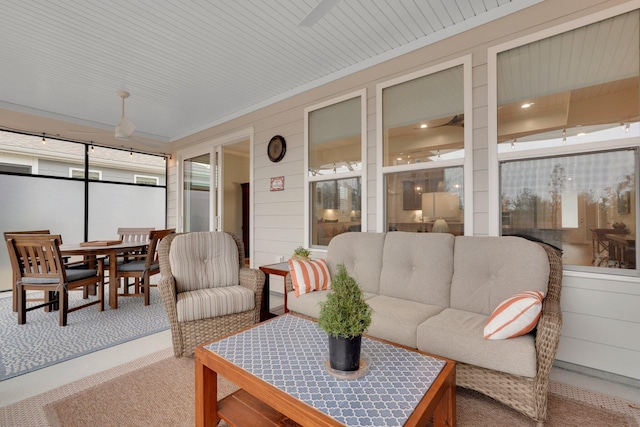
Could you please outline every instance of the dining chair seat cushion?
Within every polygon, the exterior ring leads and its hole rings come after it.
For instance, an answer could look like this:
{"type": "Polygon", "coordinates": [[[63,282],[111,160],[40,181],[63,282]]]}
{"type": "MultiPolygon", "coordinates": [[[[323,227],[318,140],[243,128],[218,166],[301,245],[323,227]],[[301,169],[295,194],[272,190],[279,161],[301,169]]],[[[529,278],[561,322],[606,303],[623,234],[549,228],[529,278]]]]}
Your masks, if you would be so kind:
{"type": "MultiPolygon", "coordinates": [[[[145,261],[141,260],[137,260],[139,261],[134,261],[121,264],[120,263],[118,267],[118,271],[123,272],[141,272],[145,270],[145,261]]],[[[152,264],[149,268],[151,270],[156,270],[160,267],[158,262],[152,264]]]]}
{"type": "Polygon", "coordinates": [[[176,305],[178,322],[185,322],[222,316],[244,312],[255,308],[255,295],[253,291],[243,286],[238,285],[230,286],[195,290],[177,294],[177,303],[176,305]]]}
{"type": "Polygon", "coordinates": [[[215,287],[223,287],[237,285],[239,281],[239,256],[237,244],[229,234],[222,232],[194,232],[180,235],[174,238],[170,247],[169,260],[172,273],[175,279],[177,293],[215,287]]]}
{"type": "MultiPolygon", "coordinates": [[[[93,269],[66,269],[67,282],[72,282],[90,277],[97,276],[97,270],[93,269]]],[[[23,283],[30,284],[58,284],[60,280],[56,277],[47,278],[43,277],[24,277],[22,280],[23,283]]]]}

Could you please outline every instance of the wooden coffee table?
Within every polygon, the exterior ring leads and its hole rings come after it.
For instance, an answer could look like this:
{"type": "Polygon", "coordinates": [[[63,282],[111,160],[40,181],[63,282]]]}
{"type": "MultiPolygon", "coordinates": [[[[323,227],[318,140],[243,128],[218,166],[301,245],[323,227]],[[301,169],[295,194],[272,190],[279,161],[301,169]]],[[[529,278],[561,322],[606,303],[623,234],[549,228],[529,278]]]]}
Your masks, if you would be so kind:
{"type": "Polygon", "coordinates": [[[221,418],[232,426],[334,426],[385,425],[424,426],[433,415],[435,426],[456,426],[455,362],[374,338],[362,337],[362,354],[368,368],[365,375],[353,380],[338,379],[328,373],[325,366],[328,351],[326,334],[314,322],[291,314],[285,314],[219,340],[197,347],[195,351],[196,426],[215,426],[221,418]],[[217,402],[217,373],[240,386],[239,390],[217,402]]]}

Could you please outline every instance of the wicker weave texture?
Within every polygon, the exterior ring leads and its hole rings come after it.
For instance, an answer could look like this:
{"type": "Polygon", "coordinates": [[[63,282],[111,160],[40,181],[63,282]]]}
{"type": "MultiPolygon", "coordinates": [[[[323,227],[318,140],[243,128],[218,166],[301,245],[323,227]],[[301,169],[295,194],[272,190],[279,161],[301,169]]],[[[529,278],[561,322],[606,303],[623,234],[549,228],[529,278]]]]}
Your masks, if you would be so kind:
{"type": "Polygon", "coordinates": [[[253,291],[255,295],[255,309],[239,313],[194,321],[184,322],[178,322],[176,303],[177,299],[175,283],[175,279],[172,274],[169,259],[169,255],[171,244],[174,238],[182,234],[174,234],[163,239],[158,249],[161,277],[160,283],[158,285],[165,307],[171,327],[174,355],[179,357],[192,355],[196,346],[243,329],[259,322],[260,310],[265,277],[264,273],[260,270],[247,268],[244,264],[244,249],[242,241],[233,233],[227,233],[233,237],[238,249],[240,271],[239,276],[239,284],[253,291]]]}

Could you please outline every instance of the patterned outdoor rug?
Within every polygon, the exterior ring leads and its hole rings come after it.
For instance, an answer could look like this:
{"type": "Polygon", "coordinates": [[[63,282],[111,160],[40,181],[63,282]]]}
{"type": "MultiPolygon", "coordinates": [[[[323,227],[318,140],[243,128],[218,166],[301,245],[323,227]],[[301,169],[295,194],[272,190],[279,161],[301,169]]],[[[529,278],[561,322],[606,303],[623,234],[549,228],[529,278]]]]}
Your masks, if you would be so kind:
{"type": "MultiPolygon", "coordinates": [[[[151,288],[150,305],[145,307],[141,297],[119,298],[119,306],[117,310],[111,310],[106,302],[104,312],[98,312],[96,305],[69,313],[67,326],[63,327],[58,326],[58,312],[45,313],[42,309],[34,310],[27,313],[27,324],[17,325],[17,314],[12,311],[12,298],[0,298],[0,376],[1,381],[132,340],[168,329],[169,325],[167,316],[157,288],[151,288]]],[[[70,307],[80,305],[82,300],[80,292],[70,292],[70,307]]],[[[105,288],[105,300],[108,301],[108,293],[105,288]]]]}

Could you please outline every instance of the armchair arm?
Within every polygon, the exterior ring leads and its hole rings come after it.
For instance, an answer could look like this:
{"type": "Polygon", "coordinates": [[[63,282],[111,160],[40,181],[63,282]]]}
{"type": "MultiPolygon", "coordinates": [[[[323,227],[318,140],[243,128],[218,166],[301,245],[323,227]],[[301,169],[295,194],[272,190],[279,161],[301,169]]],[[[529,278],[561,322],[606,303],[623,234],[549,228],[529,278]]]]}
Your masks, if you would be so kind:
{"type": "Polygon", "coordinates": [[[258,323],[260,320],[260,311],[262,306],[262,302],[265,279],[265,275],[261,270],[244,267],[239,270],[239,285],[247,288],[251,290],[255,293],[255,308],[254,323],[258,323]]]}

